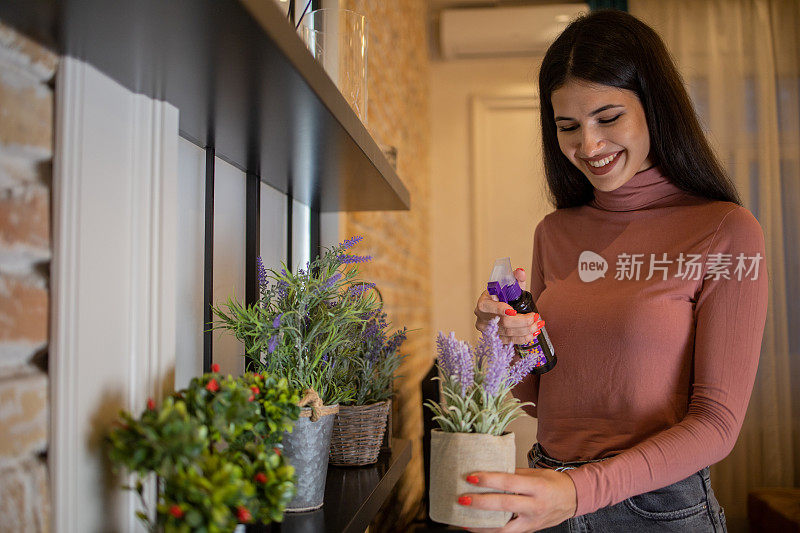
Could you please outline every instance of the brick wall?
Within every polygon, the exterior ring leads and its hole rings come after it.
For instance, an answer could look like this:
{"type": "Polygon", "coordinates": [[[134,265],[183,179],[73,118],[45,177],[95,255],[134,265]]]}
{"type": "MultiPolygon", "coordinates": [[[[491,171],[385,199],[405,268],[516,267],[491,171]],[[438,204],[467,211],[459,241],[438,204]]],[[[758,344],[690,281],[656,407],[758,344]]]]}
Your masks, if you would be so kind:
{"type": "Polygon", "coordinates": [[[53,146],[53,91],[49,84],[55,72],[57,57],[37,44],[21,36],[0,21],[0,532],[36,532],[49,530],[49,502],[46,457],[49,425],[47,360],[49,291],[48,284],[51,243],[50,220],[51,163],[53,146]]]}
{"type": "Polygon", "coordinates": [[[398,173],[410,192],[412,209],[406,212],[350,213],[345,216],[344,233],[348,236],[358,234],[366,236],[361,252],[372,254],[375,260],[363,269],[364,276],[378,284],[386,304],[386,310],[393,324],[420,330],[410,334],[403,350],[409,357],[399,373],[404,377],[397,382],[398,391],[394,401],[393,420],[395,436],[413,440],[413,458],[380,522],[382,529],[404,530],[404,525],[422,511],[421,506],[424,484],[421,441],[422,433],[422,402],[419,384],[432,365],[434,333],[431,329],[431,287],[429,233],[429,173],[428,169],[429,123],[428,98],[429,66],[426,30],[427,3],[422,0],[396,0],[392,1],[346,0],[340,6],[364,14],[368,22],[368,128],[378,143],[398,147],[398,173]]]}

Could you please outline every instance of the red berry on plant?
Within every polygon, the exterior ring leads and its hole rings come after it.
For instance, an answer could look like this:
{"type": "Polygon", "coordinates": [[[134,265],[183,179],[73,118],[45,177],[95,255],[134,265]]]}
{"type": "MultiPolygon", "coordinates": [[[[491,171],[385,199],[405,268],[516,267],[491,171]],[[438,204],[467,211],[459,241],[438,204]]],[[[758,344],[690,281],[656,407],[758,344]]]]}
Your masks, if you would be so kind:
{"type": "Polygon", "coordinates": [[[253,395],[251,395],[248,399],[249,402],[251,402],[255,400],[255,396],[253,395]]]}
{"type": "Polygon", "coordinates": [[[208,383],[205,388],[209,391],[211,392],[215,392],[219,390],[219,385],[216,380],[212,378],[208,383]]]}
{"type": "Polygon", "coordinates": [[[220,371],[220,367],[218,363],[217,365],[216,363],[211,365],[211,371],[215,373],[217,373],[220,371]]]}
{"type": "Polygon", "coordinates": [[[184,512],[182,510],[177,504],[173,504],[169,509],[169,513],[174,517],[179,519],[183,517],[184,512]]]}
{"type": "Polygon", "coordinates": [[[248,522],[253,518],[250,512],[247,508],[243,506],[239,506],[237,510],[237,517],[240,522],[248,522]]]}
{"type": "Polygon", "coordinates": [[[273,447],[274,452],[278,455],[281,456],[281,450],[279,448],[275,447],[274,449],[273,447]]]}
{"type": "Polygon", "coordinates": [[[148,398],[147,402],[147,406],[148,410],[154,410],[156,406],[154,401],[152,398],[148,398]]]}
{"type": "Polygon", "coordinates": [[[267,482],[267,477],[264,472],[260,472],[255,475],[255,481],[263,484],[267,482]]]}
{"type": "Polygon", "coordinates": [[[251,386],[250,388],[254,395],[255,394],[259,394],[259,388],[256,386],[251,386]]]}

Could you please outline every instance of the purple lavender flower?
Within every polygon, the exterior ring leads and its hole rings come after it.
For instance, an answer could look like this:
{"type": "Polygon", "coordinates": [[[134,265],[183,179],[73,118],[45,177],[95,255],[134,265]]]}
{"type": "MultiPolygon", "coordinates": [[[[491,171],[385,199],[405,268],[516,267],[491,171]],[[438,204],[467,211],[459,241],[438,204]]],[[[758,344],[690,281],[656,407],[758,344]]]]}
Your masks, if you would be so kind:
{"type": "Polygon", "coordinates": [[[368,362],[372,364],[376,363],[379,359],[381,354],[379,347],[373,347],[368,349],[365,354],[365,358],[368,362]]]}
{"type": "Polygon", "coordinates": [[[363,332],[362,337],[366,340],[371,340],[375,338],[379,331],[379,325],[377,321],[372,318],[367,324],[363,332]]]}
{"type": "MultiPolygon", "coordinates": [[[[277,281],[276,286],[278,297],[281,299],[285,298],[288,294],[289,289],[289,285],[286,281],[281,279],[277,281]]],[[[288,274],[286,270],[282,268],[281,272],[281,276],[287,276],[288,274]]]]}
{"type": "Polygon", "coordinates": [[[268,353],[271,353],[270,354],[274,352],[277,346],[278,342],[278,335],[274,335],[270,338],[268,346],[268,353]]]}
{"type": "Polygon", "coordinates": [[[447,337],[440,331],[437,337],[436,342],[437,351],[439,355],[437,359],[438,365],[441,371],[446,376],[453,374],[453,370],[451,367],[451,361],[449,355],[452,346],[456,341],[454,332],[451,332],[447,337]]]}
{"type": "Polygon", "coordinates": [[[320,288],[321,291],[329,290],[333,285],[340,280],[343,274],[336,272],[327,279],[325,281],[320,288]]]}
{"type": "Polygon", "coordinates": [[[267,277],[267,272],[262,260],[260,256],[256,258],[257,266],[257,279],[259,287],[264,288],[268,285],[267,277]]]}
{"type": "Polygon", "coordinates": [[[373,310],[367,311],[359,315],[359,318],[364,321],[367,321],[379,314],[382,311],[379,309],[375,309],[377,310],[373,310]]]}
{"type": "Polygon", "coordinates": [[[360,283],[352,286],[347,290],[351,298],[359,298],[370,289],[376,286],[374,283],[360,283]]]}
{"type": "Polygon", "coordinates": [[[283,313],[279,314],[273,319],[272,326],[274,329],[278,329],[280,325],[283,313]]]}
{"type": "Polygon", "coordinates": [[[474,358],[470,347],[467,343],[458,340],[452,331],[447,338],[440,332],[437,341],[437,345],[439,352],[439,367],[444,375],[452,377],[455,381],[461,385],[461,390],[462,396],[474,383],[474,358]]]}
{"type": "Polygon", "coordinates": [[[407,338],[407,330],[405,327],[403,330],[399,330],[394,333],[389,340],[386,345],[385,350],[387,354],[392,354],[397,351],[402,344],[407,338]]]}
{"type": "Polygon", "coordinates": [[[321,362],[322,366],[327,366],[329,357],[327,353],[326,353],[322,355],[321,362]]]}
{"type": "Polygon", "coordinates": [[[356,235],[350,239],[346,240],[342,243],[339,245],[341,246],[345,249],[350,249],[363,239],[363,236],[356,235]]]}
{"type": "Polygon", "coordinates": [[[539,361],[539,358],[534,354],[530,354],[526,357],[521,359],[510,368],[506,382],[509,386],[513,387],[519,383],[529,374],[539,361]]]}
{"type": "Polygon", "coordinates": [[[351,254],[341,254],[337,256],[338,261],[342,264],[350,264],[365,263],[372,260],[372,256],[362,256],[351,254]]]}
{"type": "Polygon", "coordinates": [[[288,294],[289,286],[285,281],[281,280],[279,281],[278,281],[276,285],[278,296],[281,299],[285,298],[288,294]]]}
{"type": "Polygon", "coordinates": [[[461,384],[462,396],[466,391],[467,389],[474,385],[474,358],[469,345],[463,342],[459,347],[456,359],[457,380],[461,384]]]}
{"type": "Polygon", "coordinates": [[[487,393],[493,396],[497,395],[503,382],[508,376],[509,365],[514,355],[514,349],[512,344],[504,345],[498,335],[499,317],[491,320],[476,349],[476,355],[479,367],[484,371],[483,386],[487,393]]]}

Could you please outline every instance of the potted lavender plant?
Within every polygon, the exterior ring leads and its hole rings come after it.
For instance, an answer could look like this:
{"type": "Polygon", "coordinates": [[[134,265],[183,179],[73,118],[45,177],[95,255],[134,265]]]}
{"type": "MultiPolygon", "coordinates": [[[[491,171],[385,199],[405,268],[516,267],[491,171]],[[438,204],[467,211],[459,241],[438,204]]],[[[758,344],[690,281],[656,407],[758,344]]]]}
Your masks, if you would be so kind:
{"type": "Polygon", "coordinates": [[[355,333],[364,327],[365,317],[374,313],[380,308],[374,297],[358,278],[358,264],[371,260],[369,256],[356,255],[349,252],[363,237],[357,236],[331,248],[296,273],[289,272],[285,266],[279,271],[268,269],[258,260],[260,300],[247,306],[229,297],[227,305],[213,308],[218,320],[214,328],[230,330],[244,345],[246,357],[257,372],[263,370],[286,379],[290,386],[302,392],[301,413],[292,433],[284,436],[284,446],[287,458],[297,471],[297,494],[287,507],[287,511],[308,511],[322,507],[332,426],[340,404],[355,398],[355,389],[348,375],[346,358],[359,341],[355,333]]]}
{"type": "Polygon", "coordinates": [[[427,402],[441,428],[432,430],[431,440],[430,493],[430,517],[437,522],[466,527],[503,527],[511,517],[509,512],[480,510],[458,505],[458,496],[466,492],[487,492],[491,490],[466,484],[466,475],[477,470],[513,473],[515,469],[515,455],[514,434],[505,431],[509,423],[521,415],[523,406],[533,404],[521,403],[510,395],[511,389],[531,371],[535,358],[524,358],[513,364],[514,348],[512,344],[504,345],[498,335],[498,319],[493,319],[475,349],[455,338],[454,332],[445,337],[440,331],[437,341],[438,359],[442,394],[443,403],[427,402]]]}
{"type": "Polygon", "coordinates": [[[356,391],[353,399],[340,406],[334,422],[330,451],[330,463],[343,466],[355,466],[373,464],[377,461],[387,424],[387,420],[391,407],[391,397],[393,393],[393,378],[404,357],[398,350],[406,338],[407,328],[390,333],[386,314],[382,309],[365,316],[365,324],[357,334],[358,341],[353,348],[354,352],[345,358],[346,371],[356,391]]]}

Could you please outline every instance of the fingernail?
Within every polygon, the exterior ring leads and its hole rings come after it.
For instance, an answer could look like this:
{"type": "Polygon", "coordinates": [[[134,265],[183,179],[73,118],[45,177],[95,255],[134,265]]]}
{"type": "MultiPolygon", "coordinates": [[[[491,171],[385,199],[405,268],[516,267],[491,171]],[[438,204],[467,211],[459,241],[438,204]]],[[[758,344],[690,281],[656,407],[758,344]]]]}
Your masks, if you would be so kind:
{"type": "Polygon", "coordinates": [[[506,309],[505,312],[506,315],[510,316],[514,316],[518,313],[513,309],[506,309]]]}
{"type": "Polygon", "coordinates": [[[516,271],[522,271],[523,273],[525,272],[524,268],[518,267],[518,268],[514,270],[516,271]]]}
{"type": "Polygon", "coordinates": [[[466,478],[467,483],[476,484],[479,482],[479,478],[477,476],[473,475],[468,475],[466,478]]]}
{"type": "Polygon", "coordinates": [[[540,316],[538,313],[534,313],[533,319],[535,323],[536,322],[539,321],[541,317],[540,316]]]}
{"type": "Polygon", "coordinates": [[[458,503],[461,505],[466,506],[470,506],[472,502],[472,501],[471,497],[467,496],[462,496],[458,498],[458,503]]]}
{"type": "Polygon", "coordinates": [[[537,323],[537,325],[540,329],[541,328],[545,326],[545,322],[546,321],[542,320],[537,323]]]}

